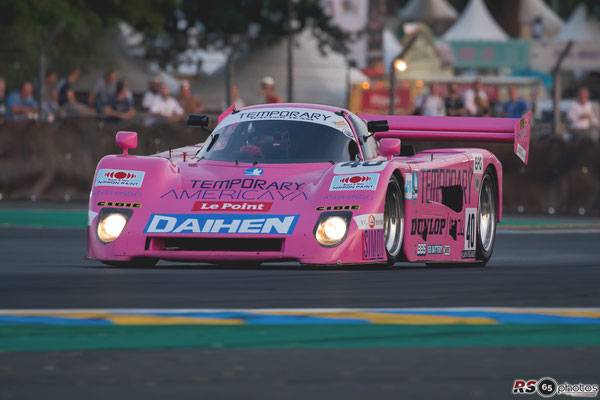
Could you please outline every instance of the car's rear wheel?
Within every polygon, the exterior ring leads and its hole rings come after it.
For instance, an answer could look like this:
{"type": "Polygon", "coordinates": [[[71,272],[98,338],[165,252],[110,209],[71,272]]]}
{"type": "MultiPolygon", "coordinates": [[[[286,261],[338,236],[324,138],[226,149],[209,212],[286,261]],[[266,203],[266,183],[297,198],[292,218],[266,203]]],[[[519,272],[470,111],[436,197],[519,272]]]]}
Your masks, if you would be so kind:
{"type": "Polygon", "coordinates": [[[137,268],[147,268],[154,267],[157,263],[159,261],[158,258],[141,257],[135,258],[129,261],[101,261],[103,264],[116,267],[137,268]]]}
{"type": "Polygon", "coordinates": [[[401,254],[403,242],[404,228],[404,204],[403,191],[396,177],[392,176],[389,181],[386,194],[384,213],[384,238],[386,250],[388,266],[392,266],[397,261],[401,254]]]}
{"type": "Polygon", "coordinates": [[[481,266],[485,266],[491,257],[495,245],[497,214],[497,194],[496,181],[493,175],[488,168],[482,178],[480,187],[477,220],[477,240],[476,255],[477,260],[475,264],[481,266]]]}

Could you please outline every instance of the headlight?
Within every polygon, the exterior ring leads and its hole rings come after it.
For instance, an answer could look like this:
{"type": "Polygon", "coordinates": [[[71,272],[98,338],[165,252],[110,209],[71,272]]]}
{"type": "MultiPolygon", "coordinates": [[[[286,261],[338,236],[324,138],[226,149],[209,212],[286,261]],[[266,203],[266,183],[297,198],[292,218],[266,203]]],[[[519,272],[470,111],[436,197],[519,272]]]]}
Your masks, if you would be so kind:
{"type": "Polygon", "coordinates": [[[348,222],[351,217],[351,212],[345,212],[343,213],[323,213],[317,222],[314,233],[316,239],[322,246],[331,247],[335,246],[342,242],[346,236],[348,229],[348,222]]]}
{"type": "Polygon", "coordinates": [[[130,216],[131,216],[132,212],[131,210],[126,210],[108,209],[102,209],[98,219],[97,234],[99,239],[105,243],[109,243],[117,239],[124,229],[130,216]]]}

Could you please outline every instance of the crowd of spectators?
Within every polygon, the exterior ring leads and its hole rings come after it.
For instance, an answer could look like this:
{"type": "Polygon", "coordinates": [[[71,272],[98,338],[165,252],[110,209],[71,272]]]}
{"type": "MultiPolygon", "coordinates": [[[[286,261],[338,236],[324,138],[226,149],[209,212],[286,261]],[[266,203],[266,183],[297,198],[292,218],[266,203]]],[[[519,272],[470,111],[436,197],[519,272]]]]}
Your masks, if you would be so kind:
{"type": "Polygon", "coordinates": [[[529,104],[519,96],[518,88],[515,86],[509,86],[509,100],[502,104],[500,104],[493,110],[486,92],[483,88],[481,81],[476,80],[472,86],[466,90],[460,96],[458,85],[455,83],[448,84],[447,91],[447,95],[444,99],[440,93],[440,84],[436,82],[431,83],[427,92],[415,99],[414,104],[415,108],[413,114],[417,115],[436,116],[456,116],[487,117],[494,116],[498,117],[519,118],[525,115],[530,108],[529,104]]]}
{"type": "MultiPolygon", "coordinates": [[[[7,81],[0,75],[0,117],[9,120],[43,119],[50,122],[58,118],[101,118],[107,121],[115,122],[136,120],[147,125],[182,122],[189,114],[198,114],[204,112],[204,105],[201,99],[193,94],[189,81],[181,81],[176,96],[171,95],[169,87],[157,76],[149,82],[148,90],[144,93],[138,108],[135,104],[134,97],[125,80],[115,70],[110,70],[98,79],[87,95],[87,103],[77,96],[74,87],[80,76],[80,69],[74,68],[61,80],[55,71],[47,71],[43,83],[43,97],[40,105],[34,96],[34,85],[29,81],[23,82],[20,87],[7,94],[7,81]]],[[[508,88],[509,99],[505,102],[491,105],[481,81],[476,80],[473,85],[461,94],[457,83],[447,84],[446,96],[442,96],[441,83],[432,82],[426,92],[414,100],[414,114],[429,116],[463,116],[520,118],[532,108],[519,94],[518,88],[513,85],[508,88]]],[[[596,140],[600,123],[589,99],[589,89],[581,88],[578,94],[578,99],[570,105],[567,116],[569,134],[573,137],[591,136],[596,140]]],[[[260,83],[260,93],[266,104],[283,102],[275,89],[275,80],[269,76],[265,76],[260,83]]],[[[245,107],[245,102],[240,98],[237,86],[231,86],[230,101],[238,109],[245,107]]],[[[228,104],[222,103],[222,110],[228,108],[228,104]]]]}
{"type": "MultiPolygon", "coordinates": [[[[181,81],[176,97],[171,96],[169,88],[158,76],[151,80],[148,91],[143,95],[140,106],[136,107],[133,94],[125,81],[116,71],[110,70],[97,80],[87,95],[87,100],[75,91],[75,86],[80,77],[80,69],[74,68],[65,76],[59,79],[58,74],[54,71],[47,72],[43,81],[43,95],[40,105],[34,96],[34,86],[30,81],[23,82],[17,90],[6,94],[6,79],[0,76],[0,117],[9,121],[39,119],[51,122],[58,118],[97,118],[107,121],[115,122],[136,120],[147,125],[166,123],[178,123],[184,120],[188,114],[201,113],[205,110],[202,101],[192,93],[189,81],[181,81]]],[[[243,106],[243,101],[239,98],[236,87],[234,99],[236,105],[243,106]]]]}

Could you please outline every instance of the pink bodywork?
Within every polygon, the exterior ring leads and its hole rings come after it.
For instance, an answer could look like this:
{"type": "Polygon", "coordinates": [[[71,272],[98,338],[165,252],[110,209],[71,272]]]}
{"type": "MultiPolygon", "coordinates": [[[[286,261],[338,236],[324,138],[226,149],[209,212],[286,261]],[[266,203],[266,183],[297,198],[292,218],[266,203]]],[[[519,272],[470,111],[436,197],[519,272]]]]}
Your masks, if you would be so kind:
{"type": "MultiPolygon", "coordinates": [[[[355,216],[383,214],[388,181],[395,174],[405,187],[403,251],[408,261],[424,262],[474,261],[460,257],[465,248],[464,227],[466,209],[478,209],[479,181],[488,167],[493,169],[498,184],[497,221],[502,217],[502,166],[493,154],[483,149],[442,149],[423,151],[413,156],[388,158],[381,156],[369,161],[382,162],[376,190],[330,191],[331,182],[340,174],[331,163],[299,164],[258,164],[264,172],[260,177],[245,177],[244,171],[253,168],[253,164],[200,160],[193,157],[203,144],[199,144],[174,150],[152,156],[108,155],[98,163],[90,198],[88,229],[88,258],[109,261],[127,261],[141,256],[170,260],[216,262],[231,261],[266,261],[293,260],[305,264],[351,264],[385,262],[385,259],[364,259],[364,242],[370,227],[359,229],[355,216]],[[144,233],[153,214],[209,214],[215,217],[228,214],[261,215],[297,215],[298,219],[292,233],[287,235],[276,234],[144,233]],[[283,239],[280,251],[222,251],[173,250],[165,247],[165,238],[222,238],[283,239]],[[345,240],[335,247],[322,247],[314,237],[315,223],[326,206],[351,206],[352,217],[345,240]],[[134,210],[122,234],[112,243],[104,244],[97,237],[98,214],[109,201],[114,208],[126,208],[134,210]],[[463,208],[457,212],[440,203],[441,186],[459,185],[463,196],[463,208]],[[267,180],[262,188],[215,189],[201,182],[245,180],[267,180]],[[216,210],[208,208],[215,203],[220,208],[226,203],[242,207],[243,202],[260,203],[269,211],[216,210]],[[130,186],[109,185],[117,172],[129,172],[133,175],[142,171],[144,176],[131,178],[130,186]],[[422,255],[423,244],[443,247],[442,253],[422,255]],[[418,234],[419,221],[429,221],[434,224],[424,239],[422,232],[418,234]],[[263,189],[274,181],[276,189],[263,189]],[[189,156],[183,161],[183,152],[189,156]]],[[[419,132],[420,138],[438,138],[440,131],[456,136],[455,141],[475,134],[484,141],[509,141],[508,125],[519,126],[519,120],[433,117],[407,117],[370,115],[360,117],[367,120],[388,119],[391,131],[376,134],[378,138],[415,139],[411,132],[419,132]]],[[[299,107],[340,113],[340,108],[302,104],[277,104],[248,107],[243,110],[290,108],[299,107]]],[[[528,153],[529,119],[520,131],[520,146],[528,153]]],[[[357,135],[346,113],[344,117],[349,124],[353,134],[357,135]]],[[[123,135],[124,144],[133,140],[127,135],[123,135]]],[[[358,175],[368,173],[359,166],[358,175]]],[[[513,130],[511,143],[516,136],[513,130]]]]}

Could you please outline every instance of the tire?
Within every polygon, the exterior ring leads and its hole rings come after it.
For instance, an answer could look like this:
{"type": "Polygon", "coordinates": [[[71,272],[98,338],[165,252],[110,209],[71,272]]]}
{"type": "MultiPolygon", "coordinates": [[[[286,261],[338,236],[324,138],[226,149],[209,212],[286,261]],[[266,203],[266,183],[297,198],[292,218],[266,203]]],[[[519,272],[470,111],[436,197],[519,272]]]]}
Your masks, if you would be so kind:
{"type": "Polygon", "coordinates": [[[495,245],[497,217],[497,186],[495,178],[489,167],[482,178],[480,186],[479,198],[477,210],[477,236],[476,257],[477,261],[473,264],[484,267],[490,259],[495,245]]]}
{"type": "Polygon", "coordinates": [[[400,257],[402,253],[404,230],[404,193],[398,180],[393,174],[388,183],[386,194],[384,210],[384,237],[387,259],[387,266],[392,267],[400,257]]]}
{"type": "Polygon", "coordinates": [[[104,264],[110,266],[118,267],[139,268],[150,268],[155,266],[159,260],[158,258],[154,258],[138,257],[140,258],[135,258],[129,261],[100,261],[104,264]]]}

